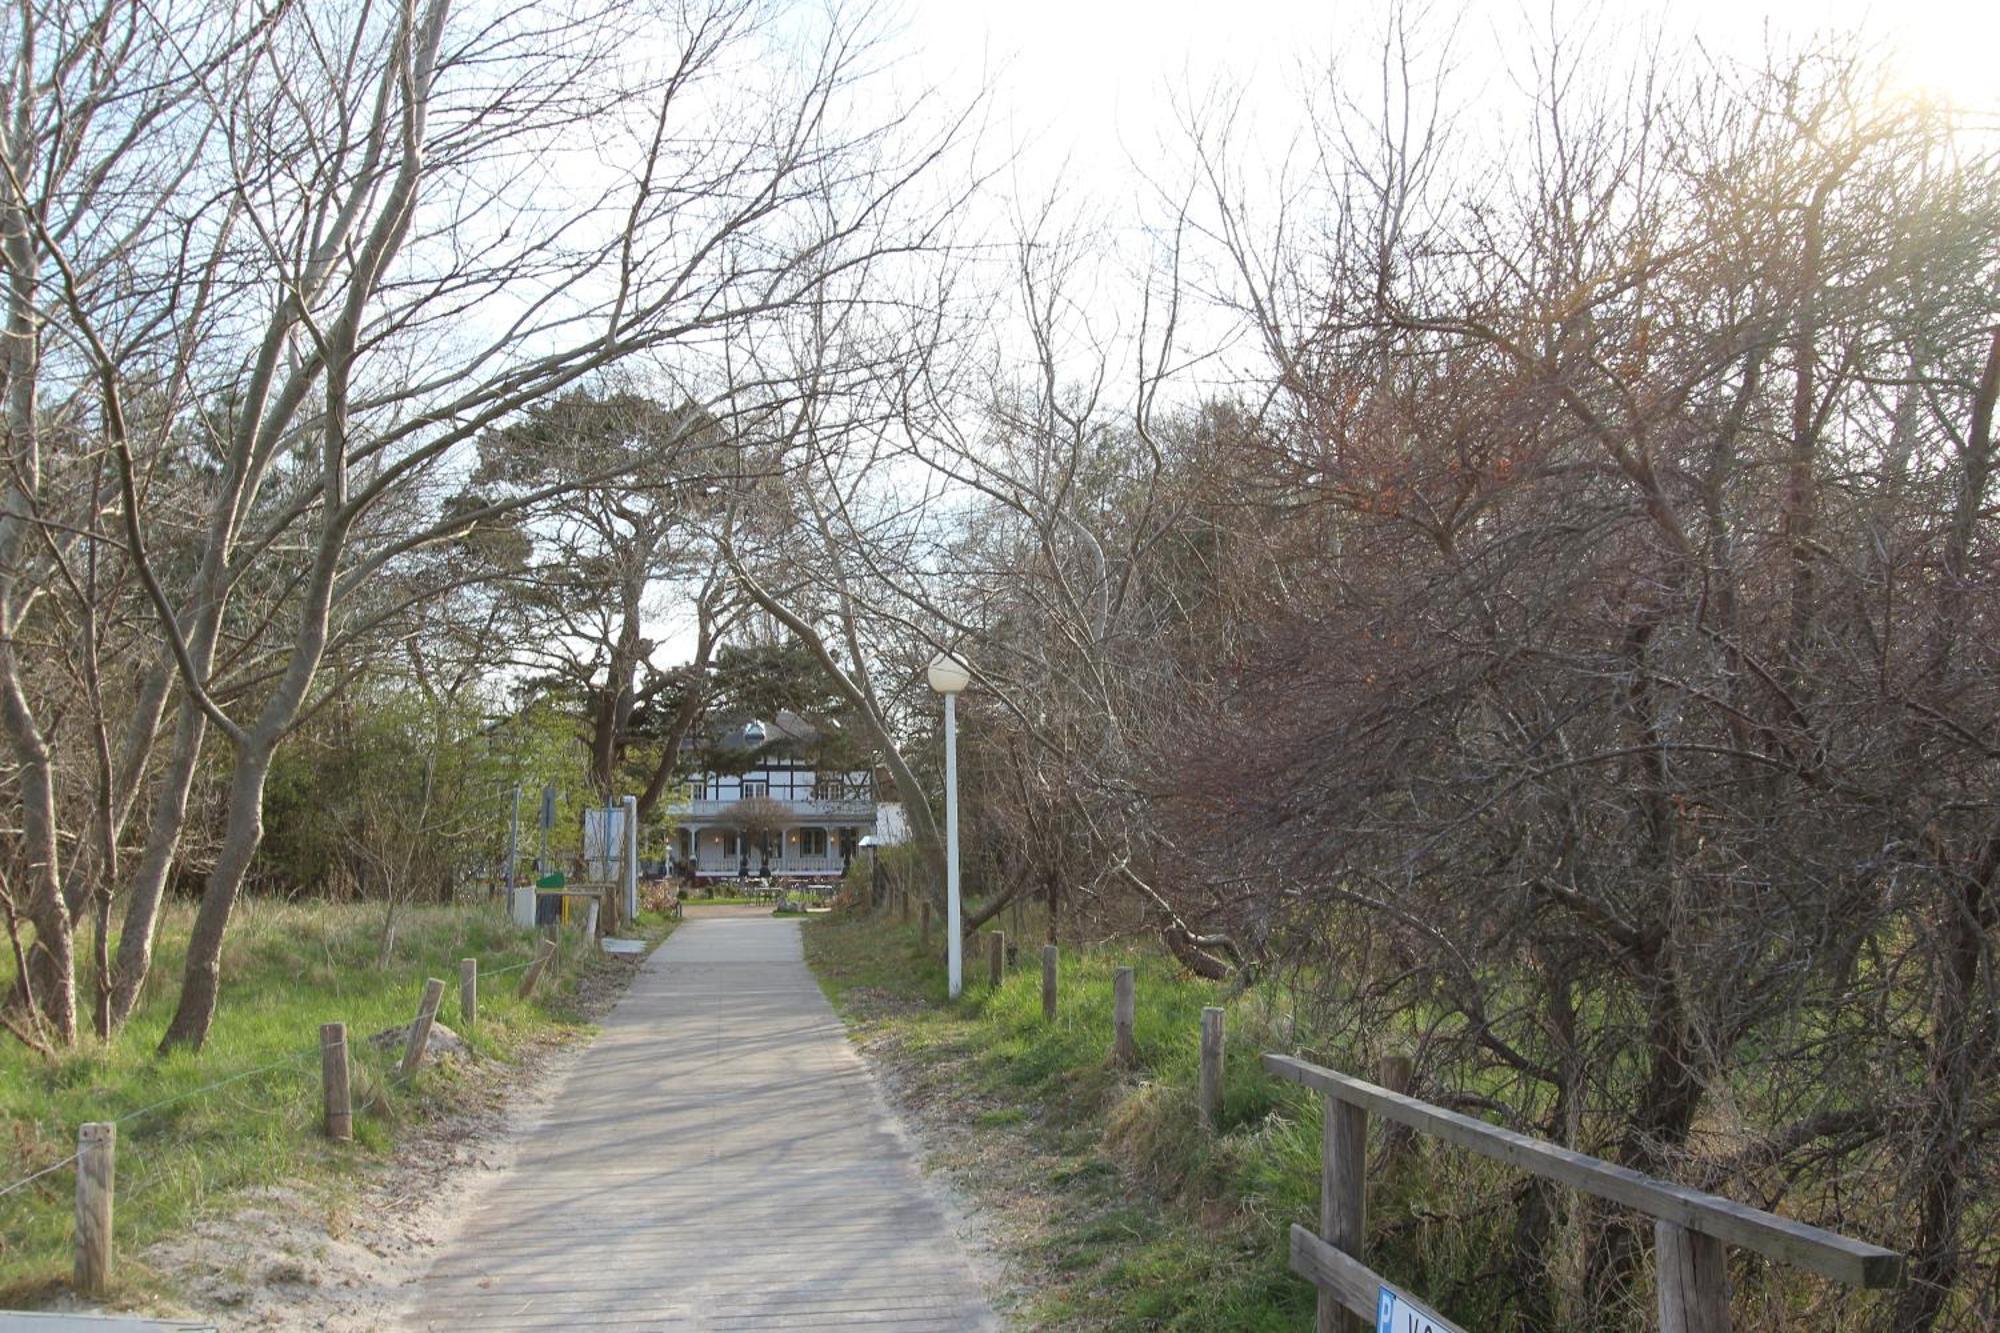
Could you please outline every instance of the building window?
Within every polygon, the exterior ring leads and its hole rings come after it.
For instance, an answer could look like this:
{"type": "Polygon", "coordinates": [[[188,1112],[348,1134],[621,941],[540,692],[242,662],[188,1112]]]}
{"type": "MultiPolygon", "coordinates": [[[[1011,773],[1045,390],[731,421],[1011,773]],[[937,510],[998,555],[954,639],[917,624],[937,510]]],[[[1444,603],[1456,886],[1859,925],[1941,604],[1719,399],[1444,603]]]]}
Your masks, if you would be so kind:
{"type": "Polygon", "coordinates": [[[809,828],[799,831],[800,850],[801,856],[820,857],[826,856],[828,844],[827,830],[821,828],[809,828]]]}
{"type": "Polygon", "coordinates": [[[738,856],[738,842],[737,835],[733,832],[725,832],[721,834],[722,848],[722,855],[726,858],[734,858],[738,856]]]}
{"type": "Polygon", "coordinates": [[[745,799],[756,797],[766,797],[769,793],[769,785],[768,780],[752,781],[747,779],[741,782],[741,797],[745,799]]]}

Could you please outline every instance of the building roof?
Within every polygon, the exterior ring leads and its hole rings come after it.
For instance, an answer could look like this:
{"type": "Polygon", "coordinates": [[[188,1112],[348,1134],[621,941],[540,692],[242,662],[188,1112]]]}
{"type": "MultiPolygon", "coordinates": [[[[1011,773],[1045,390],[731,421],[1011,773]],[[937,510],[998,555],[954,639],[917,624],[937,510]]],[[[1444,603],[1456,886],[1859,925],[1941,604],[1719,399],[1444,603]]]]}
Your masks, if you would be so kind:
{"type": "Polygon", "coordinates": [[[781,745],[795,750],[809,748],[821,739],[822,731],[794,712],[782,709],[770,720],[741,715],[717,719],[708,730],[706,745],[711,751],[723,754],[742,754],[781,745]]]}

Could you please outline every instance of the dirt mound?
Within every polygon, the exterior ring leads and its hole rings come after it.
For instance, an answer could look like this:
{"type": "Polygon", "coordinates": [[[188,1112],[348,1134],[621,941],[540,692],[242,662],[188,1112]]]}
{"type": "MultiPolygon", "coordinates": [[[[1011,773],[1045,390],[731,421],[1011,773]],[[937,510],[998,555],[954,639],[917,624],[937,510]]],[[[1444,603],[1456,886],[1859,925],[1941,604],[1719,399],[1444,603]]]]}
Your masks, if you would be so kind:
{"type": "MultiPolygon", "coordinates": [[[[433,1021],[426,1043],[427,1059],[470,1057],[470,1047],[458,1034],[441,1022],[433,1021]]],[[[368,1045],[400,1055],[409,1041],[414,1022],[379,1032],[367,1038],[368,1045]]]]}

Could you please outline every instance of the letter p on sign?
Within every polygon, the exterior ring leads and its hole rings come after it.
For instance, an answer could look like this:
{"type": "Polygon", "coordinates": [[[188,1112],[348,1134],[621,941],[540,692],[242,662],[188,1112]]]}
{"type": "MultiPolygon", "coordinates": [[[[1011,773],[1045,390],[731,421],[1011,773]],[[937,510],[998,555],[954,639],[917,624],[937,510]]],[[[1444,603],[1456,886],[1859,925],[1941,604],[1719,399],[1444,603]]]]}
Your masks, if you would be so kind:
{"type": "Polygon", "coordinates": [[[1396,1289],[1385,1285],[1378,1288],[1377,1333],[1464,1333],[1464,1331],[1414,1302],[1396,1289]]]}

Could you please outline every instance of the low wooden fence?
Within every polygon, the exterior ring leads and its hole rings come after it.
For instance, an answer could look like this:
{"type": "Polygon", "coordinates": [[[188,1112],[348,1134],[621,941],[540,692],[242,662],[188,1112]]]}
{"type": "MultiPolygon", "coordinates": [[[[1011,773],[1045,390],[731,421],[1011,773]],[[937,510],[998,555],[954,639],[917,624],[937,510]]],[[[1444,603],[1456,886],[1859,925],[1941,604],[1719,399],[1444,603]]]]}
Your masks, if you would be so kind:
{"type": "MultiPolygon", "coordinates": [[[[1727,1333],[1731,1324],[1725,1245],[1735,1245],[1858,1288],[1891,1288],[1903,1281],[1902,1254],[1664,1180],[1424,1102],[1406,1094],[1413,1070],[1407,1056],[1385,1056],[1375,1084],[1283,1054],[1265,1053],[1262,1063],[1269,1074],[1325,1095],[1320,1232],[1294,1224],[1290,1232],[1290,1267],[1318,1287],[1318,1332],[1463,1333],[1457,1326],[1385,1280],[1363,1261],[1367,1132],[1371,1115],[1382,1118],[1399,1143],[1415,1135],[1432,1137],[1642,1214],[1653,1220],[1659,1333],[1727,1333]]],[[[1220,1132],[1225,1058],[1224,1009],[1202,1010],[1196,1113],[1209,1133],[1220,1132]]],[[[1137,994],[1133,968],[1114,972],[1108,1059],[1129,1068],[1140,1063],[1133,1033],[1137,994]]],[[[1042,948],[1041,1001],[1045,1021],[1058,1018],[1060,954],[1055,944],[1042,948]]],[[[1002,984],[1006,937],[994,931],[990,941],[990,985],[1002,984]]],[[[934,946],[930,901],[918,897],[921,948],[934,946]]],[[[884,907],[909,924],[914,894],[902,893],[884,907]]]]}
{"type": "Polygon", "coordinates": [[[1387,1324],[1397,1332],[1457,1333],[1455,1327],[1387,1283],[1364,1263],[1366,1135],[1371,1115],[1653,1218],[1660,1333],[1725,1333],[1731,1326],[1725,1246],[1733,1244],[1850,1285],[1880,1289],[1900,1284],[1903,1264],[1898,1253],[1698,1190],[1690,1189],[1470,1117],[1290,1056],[1266,1053],[1263,1066],[1276,1077],[1322,1093],[1325,1098],[1320,1233],[1295,1225],[1291,1229],[1291,1267],[1319,1288],[1319,1333],[1375,1329],[1390,1305],[1410,1305],[1409,1320],[1387,1324]]]}

